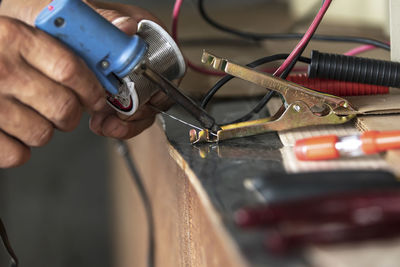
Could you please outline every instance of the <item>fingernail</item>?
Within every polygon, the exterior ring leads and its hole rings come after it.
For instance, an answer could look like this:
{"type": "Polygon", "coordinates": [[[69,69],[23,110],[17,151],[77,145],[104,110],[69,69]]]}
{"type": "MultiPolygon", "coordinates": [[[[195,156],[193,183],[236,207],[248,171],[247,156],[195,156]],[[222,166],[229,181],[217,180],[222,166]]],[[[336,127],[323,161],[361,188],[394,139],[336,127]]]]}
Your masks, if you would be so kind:
{"type": "Polygon", "coordinates": [[[105,118],[105,117],[99,114],[94,114],[90,119],[89,124],[89,128],[95,133],[99,135],[103,135],[102,130],[102,123],[105,118]]]}
{"type": "Polygon", "coordinates": [[[104,97],[100,97],[98,101],[94,104],[93,108],[95,111],[99,111],[103,110],[106,104],[106,101],[104,97]]]}
{"type": "Polygon", "coordinates": [[[125,17],[120,17],[112,21],[112,25],[113,24],[118,27],[122,26],[127,21],[131,19],[131,17],[127,17],[127,16],[125,17]]]}
{"type": "Polygon", "coordinates": [[[103,128],[103,134],[106,136],[117,138],[120,138],[125,135],[126,131],[126,127],[125,127],[120,123],[116,120],[112,119],[109,119],[104,123],[103,128]]]}

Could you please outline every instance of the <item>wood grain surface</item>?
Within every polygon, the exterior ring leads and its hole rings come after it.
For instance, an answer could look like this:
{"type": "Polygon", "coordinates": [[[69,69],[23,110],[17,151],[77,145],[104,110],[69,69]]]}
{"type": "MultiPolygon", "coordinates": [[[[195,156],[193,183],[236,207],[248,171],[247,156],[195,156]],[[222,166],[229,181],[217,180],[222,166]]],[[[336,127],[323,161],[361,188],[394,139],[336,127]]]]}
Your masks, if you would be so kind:
{"type": "MultiPolygon", "coordinates": [[[[235,245],[225,231],[221,224],[220,219],[208,199],[197,179],[186,163],[180,156],[169,144],[160,125],[156,123],[141,135],[129,142],[133,156],[140,159],[137,164],[152,202],[155,224],[156,248],[156,266],[170,267],[183,266],[211,266],[248,266],[240,255],[235,245]]],[[[148,229],[142,204],[126,170],[117,154],[113,177],[115,177],[113,184],[115,193],[116,223],[116,258],[118,267],[137,267],[146,266],[147,238],[148,229]]]]}
{"type": "MultiPolygon", "coordinates": [[[[185,266],[248,266],[222,225],[218,215],[212,207],[197,178],[177,152],[169,145],[161,125],[156,123],[149,129],[128,143],[136,160],[152,202],[155,219],[156,253],[156,266],[168,267],[185,266]]],[[[112,186],[114,194],[116,263],[116,267],[146,267],[147,237],[147,223],[141,201],[120,157],[115,155],[112,186]]],[[[210,27],[199,17],[197,11],[184,6],[182,13],[180,27],[181,48],[186,57],[199,65],[202,50],[207,49],[216,54],[242,64],[247,63],[262,56],[291,51],[297,41],[274,41],[257,43],[247,42],[232,42],[233,38],[210,27]],[[225,40],[221,46],[218,41],[225,40]]],[[[267,4],[248,5],[245,12],[241,9],[230,7],[222,12],[209,6],[210,15],[225,24],[245,30],[257,32],[277,32],[284,31],[290,27],[291,22],[286,13],[286,6],[273,3],[273,8],[267,4]]],[[[339,266],[348,267],[359,266],[353,263],[365,253],[382,250],[364,250],[358,253],[347,248],[333,250],[321,248],[310,248],[307,257],[315,266],[339,266]]],[[[203,95],[219,78],[206,76],[189,70],[181,85],[187,94],[198,97],[203,95]]],[[[321,34],[363,35],[379,39],[385,39],[380,30],[348,27],[324,24],[318,29],[321,34]]],[[[218,93],[217,97],[243,97],[263,94],[266,90],[241,81],[235,81],[218,93]]],[[[390,114],[378,117],[367,117],[357,120],[359,128],[371,129],[382,123],[386,127],[393,127],[391,119],[400,120],[400,117],[390,118],[390,114]],[[387,118],[384,122],[380,117],[387,118]]],[[[333,51],[330,43],[313,42],[303,55],[309,55],[312,48],[322,51],[342,52],[354,47],[354,44],[335,44],[333,51]]],[[[371,57],[388,59],[388,54],[380,49],[366,54],[371,57]]],[[[370,263],[378,264],[384,261],[388,253],[380,255],[375,252],[370,263]]],[[[397,248],[393,248],[389,258],[392,263],[396,263],[397,248]]],[[[168,21],[169,14],[165,14],[164,21],[168,21]]],[[[395,157],[399,155],[395,155],[390,157],[395,162],[395,157]]],[[[300,32],[305,29],[297,28],[300,32]]]]}

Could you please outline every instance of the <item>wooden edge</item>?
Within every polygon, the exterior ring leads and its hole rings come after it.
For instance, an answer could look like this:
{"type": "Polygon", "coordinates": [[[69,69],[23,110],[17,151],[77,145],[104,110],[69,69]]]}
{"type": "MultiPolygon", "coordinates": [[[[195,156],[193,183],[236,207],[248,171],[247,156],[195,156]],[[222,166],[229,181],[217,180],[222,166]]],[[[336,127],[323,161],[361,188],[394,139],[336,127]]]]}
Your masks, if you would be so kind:
{"type": "Polygon", "coordinates": [[[234,261],[243,266],[249,266],[249,263],[241,256],[242,254],[239,247],[237,246],[236,242],[232,239],[222,223],[221,219],[216,211],[202,185],[195,174],[186,161],[180,154],[173,146],[169,144],[169,152],[171,156],[182,170],[184,171],[195,191],[198,195],[200,200],[203,205],[208,216],[212,224],[220,235],[225,244],[235,257],[234,261]]]}

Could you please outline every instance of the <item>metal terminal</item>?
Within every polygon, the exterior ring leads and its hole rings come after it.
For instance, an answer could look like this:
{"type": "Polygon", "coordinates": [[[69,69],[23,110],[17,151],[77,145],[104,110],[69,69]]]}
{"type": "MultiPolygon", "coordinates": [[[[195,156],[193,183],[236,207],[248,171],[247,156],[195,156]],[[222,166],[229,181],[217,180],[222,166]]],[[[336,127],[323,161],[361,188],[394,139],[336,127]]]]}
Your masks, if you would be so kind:
{"type": "Polygon", "coordinates": [[[184,94],[170,81],[147,65],[148,64],[140,64],[140,68],[136,71],[145,77],[159,86],[161,90],[165,92],[166,94],[178,104],[180,105],[188,112],[206,129],[211,131],[215,135],[221,128],[215,123],[215,119],[204,110],[191,99],[184,94]]]}
{"type": "Polygon", "coordinates": [[[272,117],[222,126],[216,137],[210,135],[208,131],[191,131],[190,136],[192,144],[204,142],[216,142],[229,139],[255,135],[271,131],[279,131],[315,125],[334,124],[340,124],[348,121],[355,117],[357,112],[348,101],[342,98],[318,92],[312,90],[291,82],[231,62],[226,59],[220,58],[204,51],[203,53],[202,62],[210,65],[214,68],[223,71],[228,74],[277,92],[285,99],[286,108],[284,104],[272,117]],[[343,115],[343,110],[347,110],[349,114],[341,116],[337,115],[335,110],[340,110],[343,115]]]}

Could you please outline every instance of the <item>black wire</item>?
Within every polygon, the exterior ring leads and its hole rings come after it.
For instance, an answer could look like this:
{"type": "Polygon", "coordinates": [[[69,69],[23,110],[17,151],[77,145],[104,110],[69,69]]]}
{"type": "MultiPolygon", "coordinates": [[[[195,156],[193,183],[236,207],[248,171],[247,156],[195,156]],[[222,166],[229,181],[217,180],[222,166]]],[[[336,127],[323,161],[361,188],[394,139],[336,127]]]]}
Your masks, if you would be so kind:
{"type": "Polygon", "coordinates": [[[1,219],[0,220],[0,234],[2,242],[8,253],[11,259],[10,267],[18,267],[19,263],[18,259],[11,245],[7,234],[6,229],[1,219]]]}
{"type": "MultiPolygon", "coordinates": [[[[201,102],[202,108],[205,108],[214,95],[219,91],[219,89],[235,77],[230,75],[227,75],[218,81],[206,94],[203,98],[201,102]]],[[[224,124],[229,124],[236,123],[248,120],[255,114],[259,112],[274,95],[273,91],[271,91],[263,97],[260,101],[251,111],[240,118],[230,122],[224,124]]],[[[277,55],[268,56],[258,59],[246,65],[247,66],[253,68],[271,62],[278,60],[283,60],[287,58],[290,54],[275,54],[277,55]]],[[[311,63],[311,59],[306,57],[299,56],[298,61],[309,64],[311,63]]],[[[286,76],[285,72],[284,73],[286,76]]]]}
{"type": "Polygon", "coordinates": [[[128,145],[123,140],[117,140],[118,151],[123,157],[131,175],[133,181],[137,187],[144,206],[148,223],[149,246],[148,249],[148,267],[155,267],[155,239],[154,235],[155,229],[154,224],[154,220],[152,207],[150,199],[143,184],[142,179],[139,173],[136,168],[134,161],[130,153],[128,145]]]}
{"type": "MultiPolygon", "coordinates": [[[[208,105],[209,102],[212,98],[218,91],[221,87],[227,83],[235,77],[230,75],[226,75],[217,82],[206,94],[201,101],[201,107],[204,108],[208,105]]],[[[286,53],[281,53],[283,54],[276,54],[271,56],[267,56],[256,60],[246,65],[247,67],[254,68],[263,64],[269,63],[274,61],[287,59],[286,58],[290,55],[286,53]]],[[[311,59],[306,57],[300,57],[299,60],[300,61],[304,63],[309,64],[311,63],[311,59]]]]}
{"type": "MultiPolygon", "coordinates": [[[[209,24],[215,28],[220,30],[246,39],[250,39],[254,41],[271,40],[294,39],[301,39],[303,36],[303,34],[295,33],[273,33],[263,34],[253,33],[242,31],[237,30],[233,28],[223,25],[217,22],[210,17],[205,10],[204,5],[204,0],[198,0],[198,9],[202,18],[209,24]]],[[[314,35],[312,39],[320,41],[341,42],[346,42],[373,45],[380,48],[390,51],[390,45],[380,41],[373,39],[361,37],[344,36],[322,35],[314,35]]]]}

